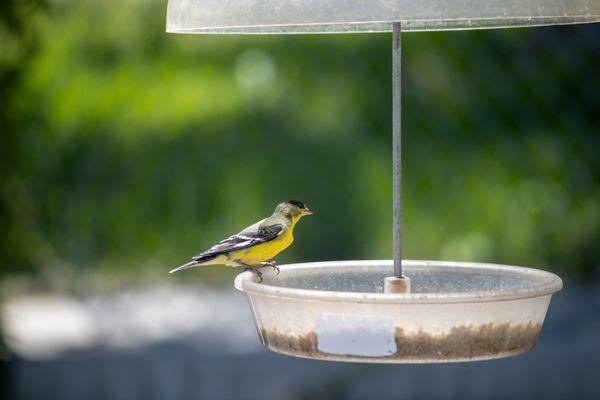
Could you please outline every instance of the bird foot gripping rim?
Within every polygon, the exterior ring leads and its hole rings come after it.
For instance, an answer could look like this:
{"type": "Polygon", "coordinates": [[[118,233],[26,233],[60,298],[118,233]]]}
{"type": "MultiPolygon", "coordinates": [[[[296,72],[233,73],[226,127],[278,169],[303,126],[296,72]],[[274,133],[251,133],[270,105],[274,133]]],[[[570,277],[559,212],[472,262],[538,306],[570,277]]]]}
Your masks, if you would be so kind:
{"type": "Polygon", "coordinates": [[[245,265],[244,271],[252,271],[259,279],[259,283],[262,283],[263,279],[263,273],[258,269],[262,268],[269,267],[273,269],[277,276],[280,272],[280,269],[276,266],[276,262],[272,261],[274,262],[263,262],[253,265],[245,265]]]}

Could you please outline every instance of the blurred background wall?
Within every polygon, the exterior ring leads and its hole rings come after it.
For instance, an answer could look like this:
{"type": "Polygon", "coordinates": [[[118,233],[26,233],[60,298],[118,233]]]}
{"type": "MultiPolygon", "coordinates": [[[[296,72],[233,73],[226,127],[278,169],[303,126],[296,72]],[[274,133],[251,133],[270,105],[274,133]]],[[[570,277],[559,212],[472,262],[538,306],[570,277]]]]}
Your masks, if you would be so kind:
{"type": "MultiPolygon", "coordinates": [[[[3,0],[0,6],[0,279],[2,307],[2,390],[15,397],[34,398],[61,379],[40,380],[49,370],[84,371],[76,364],[125,365],[125,377],[148,357],[163,366],[158,375],[169,382],[167,365],[182,366],[175,354],[200,354],[208,348],[225,378],[233,367],[238,381],[245,378],[244,370],[234,367],[242,358],[229,351],[235,341],[255,363],[289,364],[285,398],[302,398],[302,372],[321,368],[334,374],[323,393],[339,393],[360,398],[360,390],[341,383],[336,371],[380,368],[304,362],[272,355],[260,350],[244,300],[230,288],[236,270],[215,267],[170,277],[166,272],[214,242],[269,214],[277,202],[294,197],[307,203],[316,215],[298,225],[295,244],[277,259],[281,262],[391,257],[391,35],[227,36],[190,36],[165,34],[165,1],[3,0]],[[187,326],[180,323],[199,308],[198,303],[215,305],[187,326]],[[138,324],[121,322],[136,314],[149,316],[138,324]],[[226,342],[221,332],[238,329],[241,334],[226,342]],[[147,322],[159,333],[148,336],[147,322]],[[124,351],[121,338],[131,337],[124,351]]],[[[600,211],[600,25],[506,30],[408,34],[403,37],[404,250],[406,258],[484,261],[539,267],[561,274],[565,282],[564,298],[551,305],[548,331],[556,334],[539,345],[549,355],[559,347],[585,372],[599,353],[600,211]],[[553,309],[568,321],[551,328],[553,309]],[[566,331],[584,332],[569,338],[566,331]]],[[[212,379],[192,380],[185,392],[151,391],[157,399],[184,393],[212,398],[266,396],[258,387],[236,393],[209,389],[212,379]]],[[[106,379],[94,384],[96,398],[145,398],[151,396],[106,379]]],[[[548,362],[539,354],[488,366],[488,377],[517,368],[532,371],[548,362]]],[[[402,369],[404,376],[452,376],[482,369],[461,366],[402,369]]],[[[499,394],[484,385],[475,390],[468,380],[456,389],[454,383],[433,396],[499,394]]],[[[583,378],[564,393],[600,394],[598,383],[583,378]]],[[[52,398],[77,398],[81,393],[67,383],[52,398]]],[[[514,395],[537,394],[529,380],[514,395]]],[[[390,367],[384,375],[391,380],[397,371],[390,367]]]]}

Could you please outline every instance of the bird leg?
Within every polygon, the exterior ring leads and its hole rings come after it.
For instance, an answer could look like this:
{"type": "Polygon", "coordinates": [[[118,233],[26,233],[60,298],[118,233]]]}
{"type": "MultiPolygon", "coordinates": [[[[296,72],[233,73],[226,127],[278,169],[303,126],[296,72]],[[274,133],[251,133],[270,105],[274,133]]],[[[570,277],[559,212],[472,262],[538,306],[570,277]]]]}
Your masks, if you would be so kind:
{"type": "Polygon", "coordinates": [[[272,269],[277,272],[276,273],[278,276],[280,272],[280,269],[276,266],[276,262],[274,261],[270,261],[272,262],[262,262],[255,265],[260,265],[260,267],[267,267],[274,268],[272,269]]]}
{"type": "Polygon", "coordinates": [[[257,263],[252,265],[244,263],[240,261],[236,261],[241,265],[244,266],[244,270],[247,271],[252,271],[256,274],[259,279],[259,283],[263,281],[262,271],[261,273],[258,268],[268,267],[273,268],[274,272],[275,270],[278,276],[280,272],[280,269],[276,266],[276,262],[275,261],[269,262],[263,262],[257,263]]]}

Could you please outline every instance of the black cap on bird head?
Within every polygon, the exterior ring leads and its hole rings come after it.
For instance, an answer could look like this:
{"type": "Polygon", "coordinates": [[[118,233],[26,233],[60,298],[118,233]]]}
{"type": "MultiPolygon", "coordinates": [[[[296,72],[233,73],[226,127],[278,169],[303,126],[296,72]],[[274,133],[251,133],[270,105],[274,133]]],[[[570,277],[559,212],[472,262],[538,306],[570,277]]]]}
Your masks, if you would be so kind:
{"type": "Polygon", "coordinates": [[[300,216],[311,215],[313,214],[303,202],[296,200],[289,200],[278,204],[275,210],[275,213],[283,214],[294,217],[295,216],[300,216]]]}

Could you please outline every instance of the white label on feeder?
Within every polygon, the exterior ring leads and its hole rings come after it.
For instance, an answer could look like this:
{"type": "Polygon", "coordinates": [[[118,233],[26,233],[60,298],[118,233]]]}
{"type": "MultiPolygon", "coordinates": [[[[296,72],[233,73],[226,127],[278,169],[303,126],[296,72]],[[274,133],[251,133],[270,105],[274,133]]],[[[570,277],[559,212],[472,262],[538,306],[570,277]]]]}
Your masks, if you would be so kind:
{"type": "Polygon", "coordinates": [[[394,321],[392,317],[382,316],[364,316],[317,313],[316,318],[316,325],[317,347],[319,351],[331,354],[366,356],[385,356],[394,354],[397,350],[395,339],[394,321]]]}

